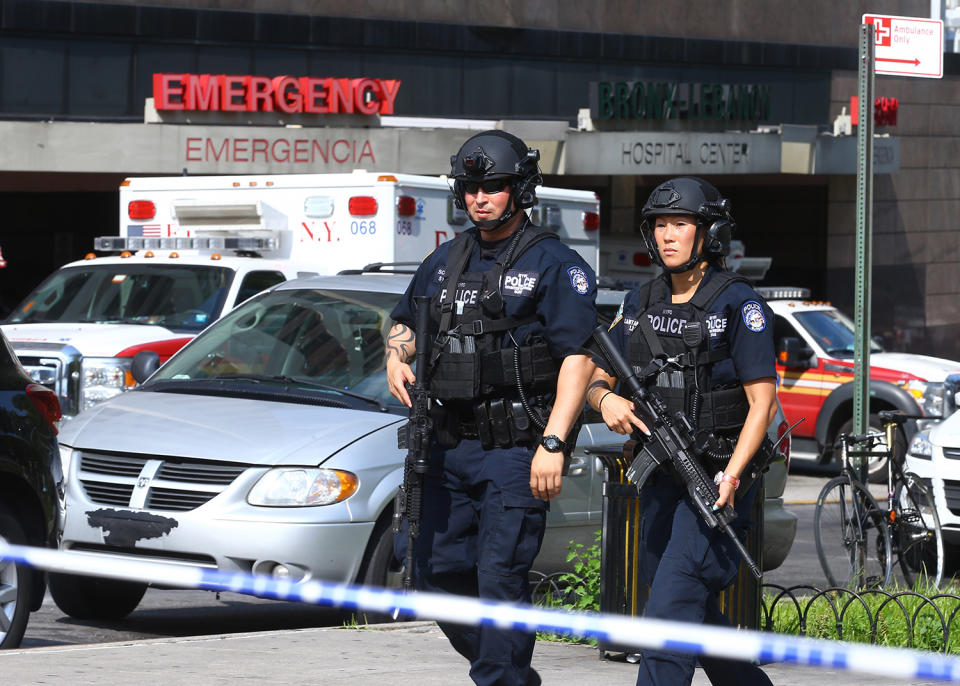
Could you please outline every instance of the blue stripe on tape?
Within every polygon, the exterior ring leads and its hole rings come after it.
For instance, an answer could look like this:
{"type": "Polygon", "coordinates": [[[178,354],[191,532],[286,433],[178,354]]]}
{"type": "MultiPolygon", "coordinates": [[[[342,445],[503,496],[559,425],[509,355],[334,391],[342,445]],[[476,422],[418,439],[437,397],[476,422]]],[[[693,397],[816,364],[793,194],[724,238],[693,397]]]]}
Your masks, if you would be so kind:
{"type": "Polygon", "coordinates": [[[409,594],[386,589],[375,589],[318,581],[294,582],[261,576],[205,570],[173,564],[115,558],[92,554],[8,545],[0,539],[0,557],[42,569],[187,588],[235,592],[275,599],[382,612],[400,611],[401,615],[455,623],[501,626],[527,631],[549,631],[565,635],[597,638],[624,647],[665,650],[741,660],[778,661],[916,679],[952,681],[960,683],[960,659],[920,651],[841,643],[832,641],[616,615],[571,612],[420,592],[409,594]]]}
{"type": "Polygon", "coordinates": [[[669,652],[678,652],[689,653],[697,655],[704,654],[705,650],[705,646],[700,643],[668,639],[663,641],[663,650],[669,652]]]}
{"type": "Polygon", "coordinates": [[[759,651],[758,660],[762,663],[774,662],[777,661],[775,649],[773,645],[767,642],[763,642],[759,651]]]}
{"type": "Polygon", "coordinates": [[[917,669],[917,676],[923,678],[929,678],[946,681],[955,680],[954,672],[949,664],[932,664],[923,660],[918,660],[917,669]]]}

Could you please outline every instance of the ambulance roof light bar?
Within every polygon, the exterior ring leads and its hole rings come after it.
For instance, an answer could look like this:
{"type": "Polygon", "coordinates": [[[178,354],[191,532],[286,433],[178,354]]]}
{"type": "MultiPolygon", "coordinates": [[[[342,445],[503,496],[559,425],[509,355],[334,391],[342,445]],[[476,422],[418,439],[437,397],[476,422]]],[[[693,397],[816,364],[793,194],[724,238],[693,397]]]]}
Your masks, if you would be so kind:
{"type": "Polygon", "coordinates": [[[277,238],[241,237],[171,237],[168,238],[108,236],[95,238],[93,249],[103,251],[119,251],[128,250],[132,251],[149,250],[254,250],[270,251],[279,249],[279,242],[277,238]]]}

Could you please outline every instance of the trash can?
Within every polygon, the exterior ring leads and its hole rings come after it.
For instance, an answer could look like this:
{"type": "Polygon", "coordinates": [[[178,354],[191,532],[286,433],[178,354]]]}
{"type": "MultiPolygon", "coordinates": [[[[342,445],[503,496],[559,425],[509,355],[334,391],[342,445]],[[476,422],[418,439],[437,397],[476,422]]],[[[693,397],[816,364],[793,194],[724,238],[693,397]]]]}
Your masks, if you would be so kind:
{"type": "MultiPolygon", "coordinates": [[[[625,475],[632,461],[633,442],[629,441],[618,450],[613,447],[592,451],[601,461],[604,467],[602,514],[600,611],[629,616],[642,616],[650,590],[638,571],[639,547],[640,497],[635,486],[626,480],[625,475]]],[[[761,582],[754,577],[745,563],[741,563],[736,579],[720,596],[721,609],[735,627],[757,629],[761,627],[761,582]]],[[[762,567],[763,514],[764,488],[761,476],[758,493],[750,516],[757,525],[749,530],[745,546],[752,557],[762,567]]],[[[600,640],[601,658],[607,653],[634,653],[635,649],[600,640]]]]}

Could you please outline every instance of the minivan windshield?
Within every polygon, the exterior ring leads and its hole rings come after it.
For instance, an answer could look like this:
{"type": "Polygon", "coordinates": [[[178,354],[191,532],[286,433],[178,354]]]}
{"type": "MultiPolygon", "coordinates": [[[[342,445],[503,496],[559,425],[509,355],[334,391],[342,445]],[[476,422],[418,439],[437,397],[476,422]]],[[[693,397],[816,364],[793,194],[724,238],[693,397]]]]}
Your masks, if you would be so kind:
{"type": "Polygon", "coordinates": [[[279,384],[305,391],[311,388],[346,391],[371,397],[384,405],[400,405],[388,391],[384,355],[385,337],[392,323],[389,316],[400,298],[399,294],[330,290],[282,289],[264,293],[245,303],[212,326],[157,371],[144,386],[145,391],[157,385],[171,391],[177,382],[228,381],[247,386],[279,384]]]}
{"type": "Polygon", "coordinates": [[[117,323],[161,326],[174,331],[196,333],[214,321],[221,310],[234,273],[226,267],[200,265],[124,264],[93,264],[58,270],[37,287],[11,314],[5,323],[117,323]]]}
{"type": "MultiPolygon", "coordinates": [[[[854,326],[850,319],[837,310],[811,310],[794,313],[795,317],[800,324],[823,348],[827,354],[839,357],[850,357],[854,356],[855,331],[854,326]]],[[[871,352],[883,352],[882,348],[876,343],[871,341],[870,348],[871,352]]]]}

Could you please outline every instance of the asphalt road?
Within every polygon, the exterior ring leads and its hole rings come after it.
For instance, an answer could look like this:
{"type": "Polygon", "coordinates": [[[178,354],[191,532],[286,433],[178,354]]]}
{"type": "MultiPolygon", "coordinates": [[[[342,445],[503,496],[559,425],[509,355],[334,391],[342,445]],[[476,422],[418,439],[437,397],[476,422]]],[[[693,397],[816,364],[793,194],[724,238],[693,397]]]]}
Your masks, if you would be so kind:
{"type": "MultiPolygon", "coordinates": [[[[350,620],[349,616],[335,610],[255,598],[233,593],[216,594],[204,591],[158,590],[150,589],[137,609],[125,619],[111,622],[95,622],[76,620],[63,614],[48,595],[41,610],[31,616],[22,647],[101,643],[129,640],[342,625],[350,620]]],[[[802,584],[824,586],[825,580],[817,559],[813,535],[813,503],[826,477],[820,470],[811,470],[803,466],[800,474],[790,474],[785,500],[786,507],[798,515],[798,531],[791,551],[782,567],[765,575],[765,582],[787,587],[802,584]]]]}

